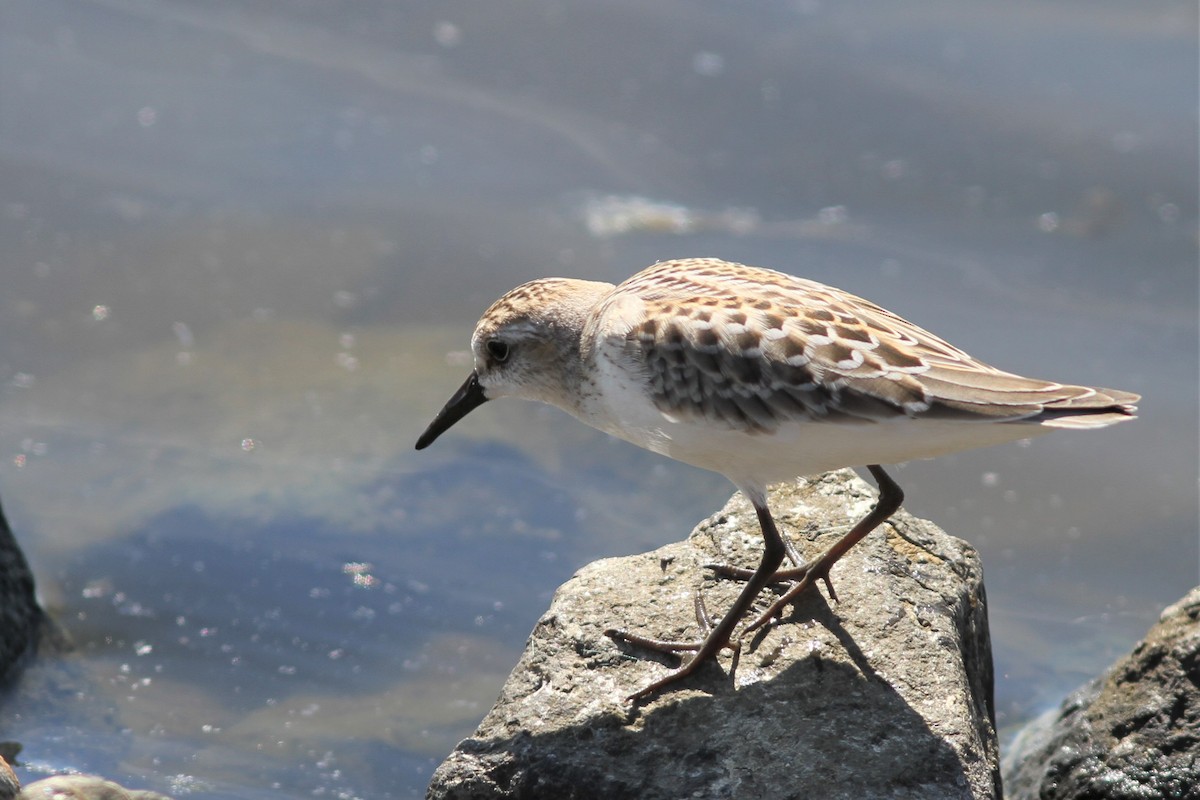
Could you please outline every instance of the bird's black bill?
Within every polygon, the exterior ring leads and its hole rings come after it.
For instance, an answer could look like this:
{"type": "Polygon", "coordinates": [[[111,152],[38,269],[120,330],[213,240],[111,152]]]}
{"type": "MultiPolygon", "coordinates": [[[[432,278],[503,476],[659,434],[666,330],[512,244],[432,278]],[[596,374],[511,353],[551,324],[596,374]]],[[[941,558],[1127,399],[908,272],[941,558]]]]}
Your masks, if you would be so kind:
{"type": "Polygon", "coordinates": [[[475,372],[472,373],[441,410],[416,442],[416,449],[421,450],[428,446],[444,432],[475,408],[488,400],[475,372]]]}

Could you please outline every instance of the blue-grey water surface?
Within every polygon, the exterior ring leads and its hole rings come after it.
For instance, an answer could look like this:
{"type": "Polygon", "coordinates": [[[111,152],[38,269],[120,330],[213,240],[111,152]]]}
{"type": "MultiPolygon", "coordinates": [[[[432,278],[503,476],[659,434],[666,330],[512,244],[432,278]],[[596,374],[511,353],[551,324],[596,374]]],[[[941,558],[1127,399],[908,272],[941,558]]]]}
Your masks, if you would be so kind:
{"type": "Polygon", "coordinates": [[[0,707],[0,737],[24,743],[22,780],[61,770],[95,771],[133,786],[193,797],[419,797],[435,765],[483,716],[555,587],[591,559],[642,551],[681,538],[733,491],[725,481],[610,440],[553,410],[514,402],[489,404],[419,455],[412,442],[470,368],[465,351],[474,319],[501,291],[547,273],[617,281],[660,258],[707,254],[786,270],[867,296],[1006,370],[1143,392],[1142,418],[1133,424],[910,464],[898,470],[910,510],[975,543],[985,562],[996,661],[999,725],[1008,732],[1119,656],[1197,577],[1197,18],[1193,2],[882,3],[542,0],[477,3],[8,0],[0,19],[0,495],[73,651],[39,660],[0,707]]]}

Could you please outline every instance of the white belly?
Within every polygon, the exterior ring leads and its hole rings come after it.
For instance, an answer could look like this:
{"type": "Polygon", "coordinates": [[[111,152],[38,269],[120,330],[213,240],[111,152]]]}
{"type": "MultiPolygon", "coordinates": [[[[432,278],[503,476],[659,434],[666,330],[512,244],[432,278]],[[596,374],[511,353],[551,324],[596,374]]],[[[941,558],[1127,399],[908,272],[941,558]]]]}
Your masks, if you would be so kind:
{"type": "Polygon", "coordinates": [[[901,416],[884,422],[828,422],[805,420],[786,423],[772,433],[746,433],[695,420],[672,420],[660,412],[636,386],[607,393],[605,409],[577,415],[585,423],[662,455],[727,476],[734,484],[760,486],[840,468],[904,462],[1028,438],[1050,432],[1052,428],[1035,424],[925,420],[901,416]]]}
{"type": "MultiPolygon", "coordinates": [[[[735,482],[762,485],[825,472],[834,469],[872,464],[889,464],[932,457],[1036,436],[1051,430],[1034,424],[914,420],[906,416],[885,422],[843,423],[808,421],[791,423],[778,429],[774,434],[751,434],[688,423],[666,424],[654,435],[653,440],[665,442],[665,446],[653,449],[675,459],[723,474],[735,482]]],[[[640,444],[636,437],[623,437],[640,444]]]]}

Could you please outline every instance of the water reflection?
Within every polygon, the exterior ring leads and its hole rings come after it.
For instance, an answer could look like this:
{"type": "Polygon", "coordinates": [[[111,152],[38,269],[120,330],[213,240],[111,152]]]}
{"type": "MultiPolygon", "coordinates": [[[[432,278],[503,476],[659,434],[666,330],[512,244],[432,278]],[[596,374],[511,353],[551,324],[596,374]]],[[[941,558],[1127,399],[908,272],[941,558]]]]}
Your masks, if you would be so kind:
{"type": "Polygon", "coordinates": [[[1197,579],[1195,8],[1187,3],[965,7],[929,1],[898,15],[889,4],[766,4],[751,14],[708,3],[446,5],[189,3],[124,0],[15,0],[0,11],[0,490],[48,599],[79,649],[39,664],[5,705],[3,736],[24,742],[27,773],[69,767],[192,796],[419,796],[433,765],[484,713],[553,588],[589,559],[643,550],[680,537],[730,494],[725,481],[614,443],[551,410],[495,403],[419,458],[411,443],[460,378],[470,324],[497,294],[547,273],[617,280],[664,256],[714,255],[793,271],[875,299],[1003,368],[1144,392],[1143,420],[1090,436],[1062,436],[902,468],[909,508],[977,544],[987,571],[1003,725],[1021,721],[1112,659],[1197,579]]]}

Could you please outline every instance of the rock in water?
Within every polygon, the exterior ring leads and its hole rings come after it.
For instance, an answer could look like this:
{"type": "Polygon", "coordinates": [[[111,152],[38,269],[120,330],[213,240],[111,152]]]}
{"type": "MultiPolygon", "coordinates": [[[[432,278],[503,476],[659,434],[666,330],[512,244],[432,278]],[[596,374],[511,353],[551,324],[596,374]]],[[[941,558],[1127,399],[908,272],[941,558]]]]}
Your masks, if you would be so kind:
{"type": "Polygon", "coordinates": [[[32,572],[10,528],[2,508],[0,508],[0,683],[6,683],[14,678],[16,672],[36,645],[45,623],[44,614],[37,602],[32,572]]]}
{"type": "MultiPolygon", "coordinates": [[[[615,644],[603,631],[616,626],[657,638],[694,639],[698,633],[693,604],[697,588],[714,615],[729,607],[741,584],[713,578],[705,563],[758,564],[761,537],[753,508],[738,494],[718,513],[697,527],[688,540],[644,555],[600,561],[584,568],[559,589],[497,701],[474,735],[462,742],[436,772],[427,796],[440,800],[476,798],[760,798],[998,798],[999,760],[992,701],[992,666],[981,564],[973,547],[901,511],[848,553],[831,572],[841,603],[830,604],[824,594],[806,593],[782,622],[747,638],[732,676],[730,653],[677,686],[633,707],[625,698],[667,669],[670,659],[615,644]]],[[[875,493],[849,470],[775,487],[769,502],[779,524],[807,560],[815,557],[867,512],[875,493]]]]}
{"type": "Polygon", "coordinates": [[[1004,769],[1010,800],[1103,800],[1159,798],[1200,799],[1200,586],[1178,602],[1164,610],[1159,621],[1133,650],[1105,673],[1067,698],[1057,710],[1051,711],[1024,728],[1005,760],[1004,769]]]}

